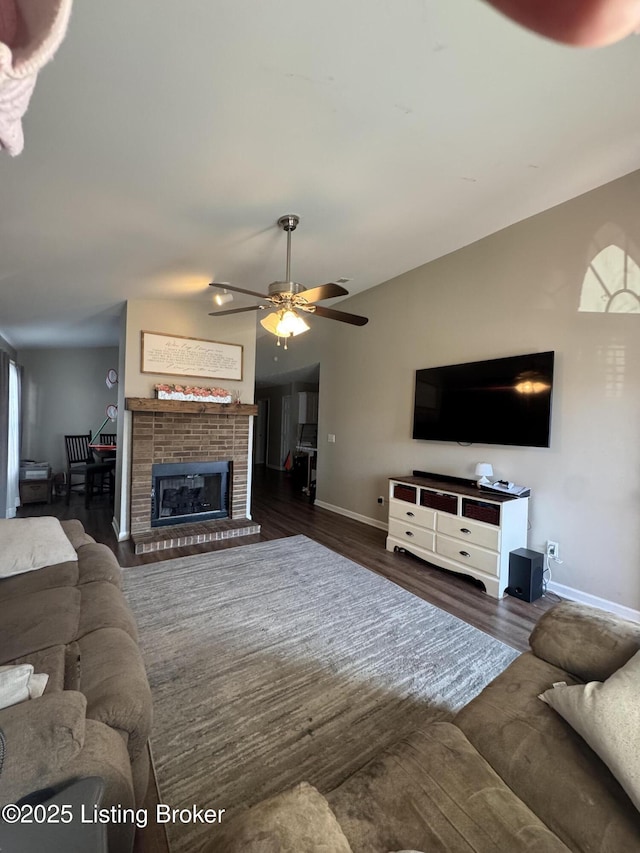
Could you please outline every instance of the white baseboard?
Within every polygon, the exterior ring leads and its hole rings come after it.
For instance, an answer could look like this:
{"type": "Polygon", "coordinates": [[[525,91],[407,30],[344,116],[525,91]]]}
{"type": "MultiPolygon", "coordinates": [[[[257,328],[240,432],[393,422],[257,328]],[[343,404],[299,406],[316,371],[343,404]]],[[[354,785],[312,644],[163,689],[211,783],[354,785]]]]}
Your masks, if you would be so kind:
{"type": "Polygon", "coordinates": [[[548,584],[549,590],[564,598],[595,607],[615,614],[628,620],[640,622],[640,611],[581,591],[553,581],[548,584]]]}
{"type": "Polygon", "coordinates": [[[320,500],[315,500],[314,504],[322,508],[374,527],[387,531],[388,529],[388,524],[384,522],[351,511],[344,508],[333,505],[320,500]]]}
{"type": "MultiPolygon", "coordinates": [[[[595,607],[615,614],[628,620],[640,622],[640,611],[564,585],[551,581],[547,588],[561,597],[567,599],[595,607]]],[[[320,500],[316,500],[315,505],[327,510],[366,524],[382,530],[388,530],[388,523],[353,512],[342,507],[336,506],[320,500]]]]}
{"type": "Polygon", "coordinates": [[[121,531],[119,524],[118,519],[114,516],[111,523],[112,528],[114,531],[117,541],[124,541],[128,539],[129,535],[127,531],[121,531]]]}

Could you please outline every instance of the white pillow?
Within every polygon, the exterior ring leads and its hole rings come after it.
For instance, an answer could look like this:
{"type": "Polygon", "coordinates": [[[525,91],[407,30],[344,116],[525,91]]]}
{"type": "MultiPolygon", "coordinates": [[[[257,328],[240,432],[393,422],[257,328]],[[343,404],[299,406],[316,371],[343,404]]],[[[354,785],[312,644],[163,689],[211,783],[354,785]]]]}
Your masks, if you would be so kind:
{"type": "Polygon", "coordinates": [[[568,686],[563,682],[556,684],[538,697],[558,712],[601,758],[622,786],[636,807],[640,810],[640,650],[631,659],[604,682],[592,682],[582,685],[568,686]]]}
{"type": "Polygon", "coordinates": [[[0,577],[7,577],[63,562],[77,560],[77,554],[57,518],[44,516],[27,518],[0,519],[0,577]]]}
{"type": "Polygon", "coordinates": [[[21,665],[0,666],[0,709],[5,708],[42,695],[46,686],[49,677],[47,673],[34,675],[34,667],[30,664],[19,664],[21,665]]]}

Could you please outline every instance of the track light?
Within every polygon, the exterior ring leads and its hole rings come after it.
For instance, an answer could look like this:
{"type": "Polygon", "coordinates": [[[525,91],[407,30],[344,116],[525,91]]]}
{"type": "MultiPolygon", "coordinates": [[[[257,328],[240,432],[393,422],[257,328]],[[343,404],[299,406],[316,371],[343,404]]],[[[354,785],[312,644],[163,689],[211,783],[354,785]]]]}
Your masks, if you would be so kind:
{"type": "Polygon", "coordinates": [[[213,301],[219,306],[221,306],[234,300],[233,294],[224,289],[222,293],[218,293],[213,297],[213,301]]]}

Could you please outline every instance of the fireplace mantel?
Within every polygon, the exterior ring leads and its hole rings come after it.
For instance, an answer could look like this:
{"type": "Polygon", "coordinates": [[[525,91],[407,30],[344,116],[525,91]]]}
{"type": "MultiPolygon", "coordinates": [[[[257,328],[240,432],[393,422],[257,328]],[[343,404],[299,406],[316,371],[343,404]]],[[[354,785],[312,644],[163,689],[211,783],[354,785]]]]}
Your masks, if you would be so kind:
{"type": "Polygon", "coordinates": [[[201,414],[221,414],[231,416],[253,416],[257,414],[258,409],[257,405],[249,404],[231,404],[173,400],[163,400],[155,398],[143,398],[131,397],[125,399],[125,408],[130,411],[201,414]]]}

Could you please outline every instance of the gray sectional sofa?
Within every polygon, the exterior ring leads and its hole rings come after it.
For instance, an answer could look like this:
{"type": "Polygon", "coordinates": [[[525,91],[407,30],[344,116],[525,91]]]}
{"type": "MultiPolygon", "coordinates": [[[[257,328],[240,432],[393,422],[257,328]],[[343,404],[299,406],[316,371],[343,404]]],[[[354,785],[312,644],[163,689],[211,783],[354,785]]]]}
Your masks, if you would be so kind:
{"type": "MultiPolygon", "coordinates": [[[[546,612],[530,636],[531,651],[521,655],[448,723],[429,724],[387,749],[339,786],[323,795],[306,782],[244,811],[227,824],[213,830],[205,853],[388,853],[401,850],[435,853],[615,853],[640,850],[640,813],[610,769],[564,719],[538,696],[560,681],[572,686],[590,682],[607,682],[634,666],[631,688],[625,699],[622,718],[640,704],[639,652],[640,624],[624,621],[594,609],[566,602],[546,612]]],[[[633,727],[627,734],[634,774],[638,771],[640,727],[633,727]]]]}
{"type": "MultiPolygon", "coordinates": [[[[148,740],[152,715],[151,694],[138,645],[135,621],[120,588],[121,570],[111,550],[88,537],[79,521],[61,522],[78,558],[0,580],[0,664],[32,663],[36,673],[48,673],[49,679],[43,696],[0,709],[0,807],[43,789],[59,790],[74,780],[90,776],[101,776],[106,784],[100,807],[138,807],[145,797],[149,774],[148,740]]],[[[130,823],[109,822],[108,830],[109,853],[127,853],[131,850],[135,826],[130,823]]]]}

